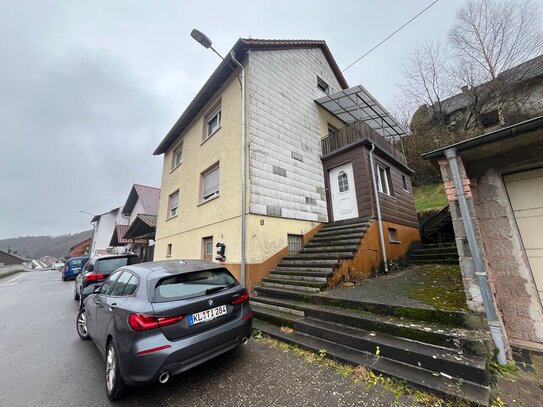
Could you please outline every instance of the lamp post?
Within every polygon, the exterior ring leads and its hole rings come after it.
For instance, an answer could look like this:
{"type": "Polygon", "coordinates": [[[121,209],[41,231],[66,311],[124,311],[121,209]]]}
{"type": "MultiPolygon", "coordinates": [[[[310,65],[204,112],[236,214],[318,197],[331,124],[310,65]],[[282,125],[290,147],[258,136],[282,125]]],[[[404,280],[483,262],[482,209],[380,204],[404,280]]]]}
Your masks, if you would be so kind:
{"type": "MultiPolygon", "coordinates": [[[[241,70],[241,80],[238,75],[241,86],[241,102],[242,106],[241,119],[241,206],[241,271],[241,283],[245,288],[246,278],[246,192],[246,129],[245,94],[245,70],[243,66],[235,57],[234,51],[231,51],[230,56],[232,60],[241,70]]],[[[229,62],[222,57],[212,46],[211,40],[204,34],[198,30],[193,29],[191,33],[192,37],[205,48],[210,49],[231,67],[235,73],[235,68],[231,66],[229,62]]]]}

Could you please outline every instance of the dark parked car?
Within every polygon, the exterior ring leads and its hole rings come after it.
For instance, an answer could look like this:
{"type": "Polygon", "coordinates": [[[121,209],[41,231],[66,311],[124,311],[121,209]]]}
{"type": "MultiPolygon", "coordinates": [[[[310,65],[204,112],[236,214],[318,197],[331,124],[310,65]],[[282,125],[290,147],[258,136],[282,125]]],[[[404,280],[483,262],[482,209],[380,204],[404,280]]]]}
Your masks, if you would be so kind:
{"type": "Polygon", "coordinates": [[[62,270],[62,280],[65,281],[69,278],[75,278],[80,272],[90,257],[86,256],[83,256],[81,257],[73,257],[68,260],[64,266],[62,270]]]}
{"type": "Polygon", "coordinates": [[[86,287],[94,287],[101,284],[110,274],[118,268],[123,266],[141,263],[141,262],[138,256],[132,253],[123,253],[123,254],[100,256],[94,256],[90,257],[81,272],[76,276],[74,288],[74,300],[79,300],[80,308],[83,306],[83,302],[87,293],[92,293],[93,289],[86,290],[84,294],[83,291],[86,287]]]}
{"type": "Polygon", "coordinates": [[[105,373],[106,394],[112,400],[119,398],[126,385],[142,385],[157,382],[166,383],[171,375],[178,374],[247,342],[252,330],[252,313],[247,292],[223,266],[211,262],[196,260],[169,260],[122,267],[113,273],[94,294],[90,294],[78,314],[76,325],[79,336],[84,339],[92,339],[106,360],[105,373]]]}

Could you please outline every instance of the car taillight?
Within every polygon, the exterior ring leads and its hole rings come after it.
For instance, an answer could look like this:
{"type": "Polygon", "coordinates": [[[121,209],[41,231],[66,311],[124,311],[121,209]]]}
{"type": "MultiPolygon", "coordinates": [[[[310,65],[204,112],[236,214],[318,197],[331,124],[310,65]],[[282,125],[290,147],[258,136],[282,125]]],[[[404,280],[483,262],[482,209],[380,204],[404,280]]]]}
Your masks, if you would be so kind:
{"type": "Polygon", "coordinates": [[[240,304],[249,300],[249,296],[247,292],[244,292],[242,295],[231,302],[232,305],[236,305],[240,304]]]}
{"type": "Polygon", "coordinates": [[[155,317],[155,316],[144,314],[130,314],[128,319],[129,325],[134,331],[143,331],[148,330],[155,329],[159,327],[163,327],[175,324],[183,319],[184,315],[176,316],[155,317]]]}
{"type": "Polygon", "coordinates": [[[64,271],[68,271],[68,265],[65,265],[64,270],[64,271]]]}
{"type": "Polygon", "coordinates": [[[104,280],[104,278],[105,278],[103,274],[95,273],[87,273],[84,278],[87,281],[97,281],[104,280]]]}

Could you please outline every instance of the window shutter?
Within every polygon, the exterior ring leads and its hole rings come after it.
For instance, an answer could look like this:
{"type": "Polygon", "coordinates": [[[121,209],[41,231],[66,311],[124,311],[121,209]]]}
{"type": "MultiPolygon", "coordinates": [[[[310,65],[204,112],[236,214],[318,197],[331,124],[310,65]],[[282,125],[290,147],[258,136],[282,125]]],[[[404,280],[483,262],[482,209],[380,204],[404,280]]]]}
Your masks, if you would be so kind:
{"type": "Polygon", "coordinates": [[[219,191],[219,167],[213,170],[204,176],[204,180],[203,197],[205,199],[209,197],[215,193],[219,191]]]}

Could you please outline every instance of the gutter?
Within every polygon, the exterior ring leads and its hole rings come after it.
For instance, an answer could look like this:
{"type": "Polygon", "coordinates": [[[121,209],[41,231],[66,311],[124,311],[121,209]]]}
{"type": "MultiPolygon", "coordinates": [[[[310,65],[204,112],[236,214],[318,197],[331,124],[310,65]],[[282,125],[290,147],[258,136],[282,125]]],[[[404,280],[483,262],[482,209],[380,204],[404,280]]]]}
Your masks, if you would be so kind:
{"type": "Polygon", "coordinates": [[[476,240],[474,227],[463,186],[457,160],[457,152],[454,147],[443,151],[449,163],[458,198],[459,207],[469,246],[474,264],[475,272],[482,296],[483,303],[485,308],[487,320],[495,346],[498,349],[497,360],[500,365],[504,365],[507,363],[501,325],[499,321],[486,270],[479,245],[476,240]]]}
{"type": "Polygon", "coordinates": [[[379,194],[375,174],[373,156],[373,152],[375,148],[375,144],[371,143],[372,147],[369,153],[371,172],[372,181],[375,198],[376,204],[379,231],[379,235],[382,254],[383,254],[384,268],[385,273],[388,273],[388,264],[385,244],[384,239],[384,234],[382,224],[381,211],[380,207],[379,194]]]}

